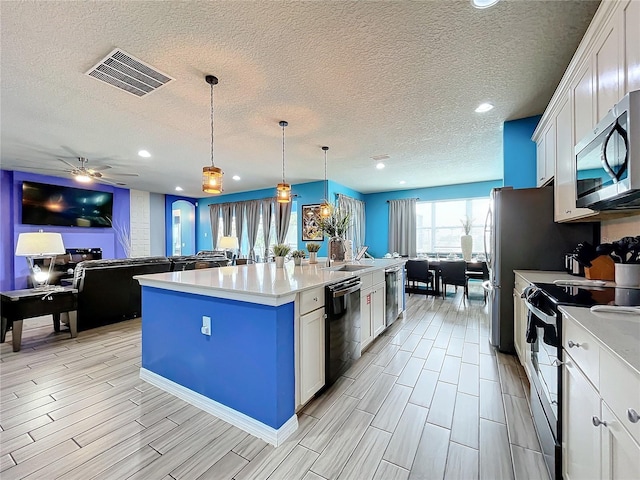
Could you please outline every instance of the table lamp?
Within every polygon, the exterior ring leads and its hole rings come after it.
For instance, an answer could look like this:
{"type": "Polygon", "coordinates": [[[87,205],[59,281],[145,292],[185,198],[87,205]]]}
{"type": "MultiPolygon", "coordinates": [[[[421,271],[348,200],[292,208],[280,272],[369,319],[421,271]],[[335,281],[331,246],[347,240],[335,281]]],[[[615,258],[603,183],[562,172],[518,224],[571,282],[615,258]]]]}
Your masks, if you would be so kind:
{"type": "Polygon", "coordinates": [[[238,237],[228,236],[223,236],[220,240],[218,247],[219,248],[226,251],[230,250],[232,254],[232,259],[236,251],[239,247],[238,237]]]}
{"type": "Polygon", "coordinates": [[[66,254],[61,233],[45,232],[41,230],[37,232],[20,233],[18,238],[15,255],[26,257],[35,284],[37,289],[47,289],[53,266],[56,254],[66,254]],[[37,258],[50,259],[48,272],[44,272],[39,266],[33,262],[37,258]]]}

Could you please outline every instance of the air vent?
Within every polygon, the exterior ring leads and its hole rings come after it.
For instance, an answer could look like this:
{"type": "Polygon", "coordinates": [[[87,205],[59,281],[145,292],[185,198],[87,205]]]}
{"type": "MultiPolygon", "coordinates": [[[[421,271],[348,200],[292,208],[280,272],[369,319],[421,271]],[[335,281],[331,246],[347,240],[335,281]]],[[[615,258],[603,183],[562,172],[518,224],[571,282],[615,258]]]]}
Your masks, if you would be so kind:
{"type": "Polygon", "coordinates": [[[126,53],[119,49],[115,49],[110,54],[89,70],[86,74],[135,96],[142,97],[158,89],[174,79],[156,69],[148,64],[126,53]]]}

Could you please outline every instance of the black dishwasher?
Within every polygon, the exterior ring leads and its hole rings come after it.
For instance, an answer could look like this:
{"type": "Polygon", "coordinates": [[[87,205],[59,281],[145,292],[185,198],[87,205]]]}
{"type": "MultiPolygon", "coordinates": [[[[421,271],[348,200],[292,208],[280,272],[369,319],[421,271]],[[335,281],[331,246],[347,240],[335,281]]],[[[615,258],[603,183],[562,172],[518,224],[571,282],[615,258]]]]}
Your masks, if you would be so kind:
{"type": "Polygon", "coordinates": [[[326,286],[325,291],[325,307],[326,311],[325,332],[325,389],[331,385],[351,366],[354,361],[360,357],[361,322],[360,311],[360,296],[361,282],[358,278],[326,286]]]}

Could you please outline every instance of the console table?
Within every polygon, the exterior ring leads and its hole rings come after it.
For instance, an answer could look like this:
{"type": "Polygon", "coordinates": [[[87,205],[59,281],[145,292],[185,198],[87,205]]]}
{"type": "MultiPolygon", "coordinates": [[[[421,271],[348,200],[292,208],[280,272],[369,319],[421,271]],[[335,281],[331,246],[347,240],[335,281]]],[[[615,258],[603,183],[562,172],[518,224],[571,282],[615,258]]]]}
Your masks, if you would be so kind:
{"type": "Polygon", "coordinates": [[[13,352],[20,351],[21,343],[23,320],[29,318],[52,314],[55,332],[60,332],[60,313],[67,313],[71,338],[75,338],[77,334],[77,298],[78,290],[70,287],[58,287],[54,290],[42,290],[28,289],[0,292],[1,306],[1,327],[0,342],[4,342],[8,328],[12,325],[13,352]]]}

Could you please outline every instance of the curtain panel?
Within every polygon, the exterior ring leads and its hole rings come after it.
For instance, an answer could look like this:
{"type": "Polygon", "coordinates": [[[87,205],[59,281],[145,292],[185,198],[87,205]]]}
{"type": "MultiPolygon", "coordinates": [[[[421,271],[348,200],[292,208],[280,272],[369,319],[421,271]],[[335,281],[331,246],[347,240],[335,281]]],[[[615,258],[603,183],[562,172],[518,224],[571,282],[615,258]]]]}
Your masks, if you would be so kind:
{"type": "Polygon", "coordinates": [[[219,233],[219,222],[221,211],[221,204],[212,204],[209,206],[210,210],[211,227],[212,237],[212,250],[217,250],[217,241],[219,233]]]}
{"type": "Polygon", "coordinates": [[[340,194],[337,195],[337,205],[340,210],[349,214],[350,218],[350,225],[345,236],[347,240],[352,240],[354,249],[358,249],[364,245],[365,241],[365,202],[340,194]]]}
{"type": "Polygon", "coordinates": [[[272,206],[274,203],[274,199],[263,199],[262,202],[262,209],[263,227],[264,225],[263,232],[264,243],[265,247],[264,256],[265,261],[267,261],[269,257],[270,233],[270,228],[272,216],[272,206]]]}
{"type": "Polygon", "coordinates": [[[284,203],[278,203],[274,200],[274,205],[276,225],[276,231],[277,241],[279,244],[285,242],[288,231],[289,226],[292,207],[292,202],[284,203]]]}
{"type": "Polygon", "coordinates": [[[260,218],[260,211],[262,204],[262,200],[254,200],[245,202],[245,210],[247,226],[248,245],[249,247],[248,258],[255,261],[255,252],[254,250],[257,239],[258,229],[260,218]]]}
{"type": "Polygon", "coordinates": [[[394,200],[389,200],[389,234],[388,243],[389,253],[397,252],[401,255],[407,255],[414,258],[417,254],[416,240],[416,208],[417,198],[412,199],[394,200]]]}

